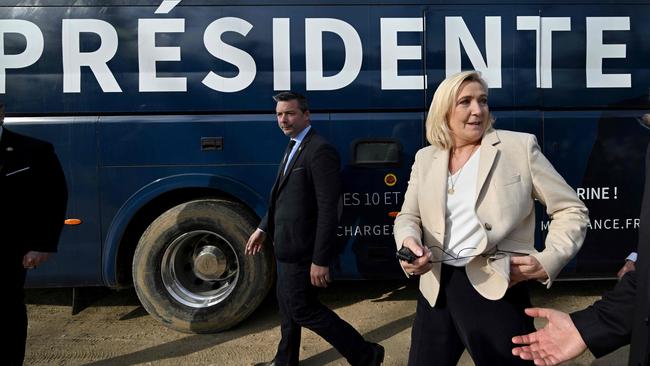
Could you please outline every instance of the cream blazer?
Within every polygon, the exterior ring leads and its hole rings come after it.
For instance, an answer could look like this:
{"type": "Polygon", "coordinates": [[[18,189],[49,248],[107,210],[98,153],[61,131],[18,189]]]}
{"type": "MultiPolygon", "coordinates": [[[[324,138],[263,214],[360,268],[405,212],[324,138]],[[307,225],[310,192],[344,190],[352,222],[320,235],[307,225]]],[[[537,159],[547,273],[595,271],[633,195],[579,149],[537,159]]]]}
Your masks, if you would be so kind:
{"type": "MultiPolygon", "coordinates": [[[[485,235],[478,247],[470,255],[476,256],[466,265],[466,273],[473,286],[483,297],[494,300],[502,298],[508,288],[510,277],[510,252],[526,253],[538,259],[549,277],[545,283],[549,288],[560,271],[580,248],[585,237],[588,220],[588,211],[584,204],[541,152],[534,135],[509,131],[489,129],[482,139],[478,173],[475,209],[485,235]],[[534,248],[535,215],[534,204],[535,198],[545,206],[551,220],[543,251],[539,252],[534,248]]],[[[439,294],[441,266],[442,250],[444,239],[449,151],[430,146],[419,150],[416,155],[402,208],[395,221],[394,232],[397,248],[401,247],[405,238],[412,236],[432,250],[434,263],[432,269],[420,277],[420,291],[433,307],[439,294]]]]}

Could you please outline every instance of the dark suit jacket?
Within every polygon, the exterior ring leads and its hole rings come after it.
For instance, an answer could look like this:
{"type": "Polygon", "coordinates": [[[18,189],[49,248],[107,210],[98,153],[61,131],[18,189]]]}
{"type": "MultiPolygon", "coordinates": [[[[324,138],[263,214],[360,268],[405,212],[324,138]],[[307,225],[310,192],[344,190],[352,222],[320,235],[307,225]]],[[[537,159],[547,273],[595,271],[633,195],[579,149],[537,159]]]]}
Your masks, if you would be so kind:
{"type": "Polygon", "coordinates": [[[328,266],[333,258],[336,228],[338,219],[337,208],[340,191],[340,158],[335,148],[319,135],[312,128],[305,137],[291,161],[284,176],[280,175],[280,169],[271,193],[268,211],[258,228],[268,233],[268,237],[273,239],[276,260],[293,263],[307,261],[323,266],[328,266]]]}
{"type": "MultiPolygon", "coordinates": [[[[640,218],[641,225],[639,229],[638,258],[636,265],[636,271],[628,272],[617,285],[614,290],[605,294],[601,300],[584,310],[571,314],[572,319],[591,352],[598,358],[626,344],[631,344],[629,359],[629,365],[649,365],[650,355],[648,316],[650,315],[649,267],[650,255],[650,144],[646,153],[646,173],[644,195],[640,218]]],[[[609,243],[614,246],[618,243],[609,243]]]]}
{"type": "Polygon", "coordinates": [[[56,252],[60,233],[64,223],[67,199],[66,183],[61,166],[51,144],[15,133],[3,127],[0,143],[0,215],[0,242],[4,250],[13,261],[21,257],[29,251],[56,252]]]}

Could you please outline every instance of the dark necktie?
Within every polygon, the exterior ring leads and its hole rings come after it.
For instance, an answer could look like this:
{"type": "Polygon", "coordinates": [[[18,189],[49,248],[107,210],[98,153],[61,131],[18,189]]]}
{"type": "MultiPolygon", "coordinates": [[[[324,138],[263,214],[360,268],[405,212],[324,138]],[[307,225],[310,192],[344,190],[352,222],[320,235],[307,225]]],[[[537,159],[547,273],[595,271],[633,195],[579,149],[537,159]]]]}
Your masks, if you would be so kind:
{"type": "Polygon", "coordinates": [[[296,141],[292,139],[291,139],[285,151],[285,153],[282,161],[281,166],[280,176],[283,176],[286,166],[289,162],[288,159],[291,152],[296,143],[296,141]]]}

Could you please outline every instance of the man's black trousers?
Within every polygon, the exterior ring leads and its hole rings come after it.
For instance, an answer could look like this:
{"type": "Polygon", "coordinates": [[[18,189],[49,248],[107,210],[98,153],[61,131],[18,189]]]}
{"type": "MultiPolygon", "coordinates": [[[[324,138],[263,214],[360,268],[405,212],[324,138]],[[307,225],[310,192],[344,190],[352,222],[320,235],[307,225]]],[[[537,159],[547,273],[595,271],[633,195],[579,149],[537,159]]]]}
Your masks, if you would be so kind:
{"type": "Polygon", "coordinates": [[[9,304],[8,309],[8,329],[7,346],[8,354],[8,365],[13,366],[17,366],[22,365],[25,353],[25,346],[27,331],[27,316],[26,307],[24,301],[24,286],[26,271],[22,264],[22,257],[11,256],[11,262],[9,266],[9,278],[7,300],[9,304]]]}
{"type": "Polygon", "coordinates": [[[310,278],[311,262],[289,263],[277,261],[277,297],[279,305],[281,320],[281,338],[275,360],[279,364],[298,365],[301,339],[301,327],[305,327],[313,331],[333,346],[352,365],[363,365],[372,352],[370,346],[356,330],[319,301],[316,287],[312,286],[310,278]]]}

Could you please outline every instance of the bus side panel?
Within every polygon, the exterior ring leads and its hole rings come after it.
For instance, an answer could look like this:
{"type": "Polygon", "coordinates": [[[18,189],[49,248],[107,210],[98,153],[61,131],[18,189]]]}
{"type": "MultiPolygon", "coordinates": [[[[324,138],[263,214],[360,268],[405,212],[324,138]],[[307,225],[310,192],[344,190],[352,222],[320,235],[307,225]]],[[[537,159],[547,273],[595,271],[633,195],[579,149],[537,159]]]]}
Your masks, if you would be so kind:
{"type": "MultiPolygon", "coordinates": [[[[124,231],[130,220],[142,206],[170,190],[201,190],[200,196],[205,197],[208,188],[213,196],[227,196],[242,201],[260,217],[265,213],[268,196],[286,140],[278,129],[273,115],[268,114],[263,116],[245,115],[215,116],[142,116],[100,117],[99,129],[101,213],[102,221],[101,234],[105,241],[105,279],[110,286],[115,284],[115,256],[121,243],[124,231]],[[219,148],[205,148],[205,140],[218,141],[219,148]]],[[[159,214],[172,207],[155,207],[159,214]]]]}
{"type": "Polygon", "coordinates": [[[76,218],[81,220],[81,225],[64,226],[56,255],[35,270],[28,271],[26,286],[30,287],[53,286],[84,286],[103,285],[101,273],[101,250],[99,232],[100,223],[98,202],[97,155],[95,132],[97,118],[89,117],[48,117],[44,118],[12,118],[7,120],[7,128],[52,143],[62,165],[68,186],[68,195],[67,218],[76,218]]]}
{"type": "Polygon", "coordinates": [[[343,278],[395,278],[403,275],[395,256],[395,243],[393,237],[393,228],[394,216],[401,208],[415,154],[421,147],[424,113],[405,113],[332,114],[330,126],[322,132],[337,148],[342,158],[342,194],[341,198],[342,214],[337,231],[339,257],[334,267],[336,276],[343,278]],[[362,152],[363,147],[379,142],[389,142],[391,147],[377,148],[374,154],[378,161],[373,163],[363,163],[364,156],[362,152]],[[382,162],[382,157],[391,158],[391,148],[399,149],[397,163],[382,162]]]}

